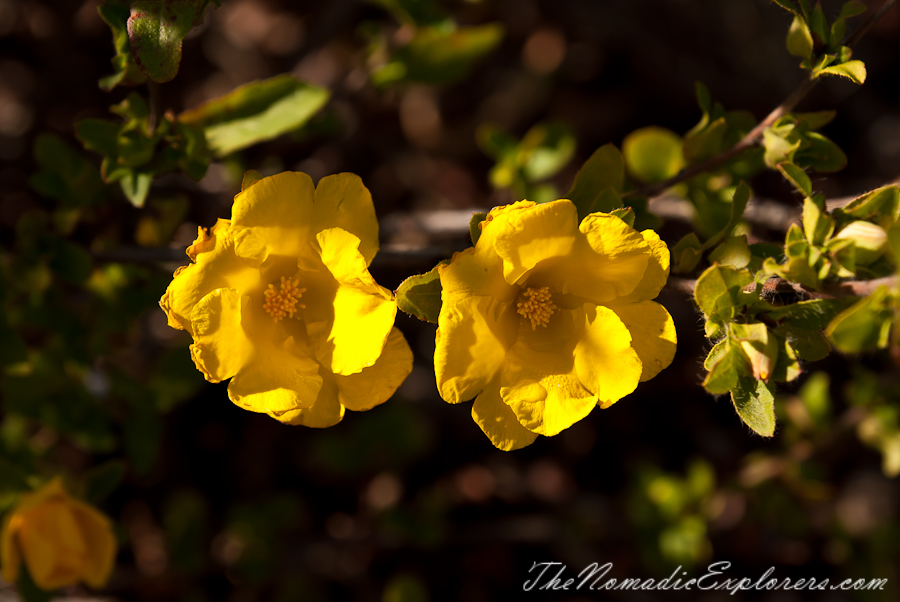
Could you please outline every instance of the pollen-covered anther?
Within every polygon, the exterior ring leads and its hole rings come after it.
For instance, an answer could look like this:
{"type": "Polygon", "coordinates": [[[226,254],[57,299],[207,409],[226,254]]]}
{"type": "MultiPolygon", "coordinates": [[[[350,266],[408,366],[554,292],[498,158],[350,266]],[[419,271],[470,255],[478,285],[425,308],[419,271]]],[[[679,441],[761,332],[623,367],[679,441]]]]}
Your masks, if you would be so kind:
{"type": "Polygon", "coordinates": [[[543,287],[535,289],[528,287],[523,290],[520,294],[517,303],[517,312],[530,321],[533,331],[539,325],[546,327],[549,322],[550,317],[557,308],[552,302],[549,287],[543,287]]]}
{"type": "Polygon", "coordinates": [[[305,308],[305,304],[298,304],[299,300],[307,288],[298,288],[299,281],[295,279],[288,279],[282,276],[280,282],[280,287],[277,291],[274,284],[269,284],[267,289],[264,293],[266,300],[263,307],[276,323],[285,317],[292,317],[297,310],[305,308]]]}

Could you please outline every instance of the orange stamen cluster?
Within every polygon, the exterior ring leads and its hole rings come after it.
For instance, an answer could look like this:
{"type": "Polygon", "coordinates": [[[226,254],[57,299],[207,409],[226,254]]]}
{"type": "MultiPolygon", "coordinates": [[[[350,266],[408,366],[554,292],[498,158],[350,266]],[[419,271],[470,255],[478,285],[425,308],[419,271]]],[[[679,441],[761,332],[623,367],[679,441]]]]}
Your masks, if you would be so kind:
{"type": "Polygon", "coordinates": [[[519,297],[517,304],[517,312],[530,321],[533,331],[539,325],[546,327],[549,322],[549,318],[557,307],[552,302],[549,287],[545,287],[534,289],[529,287],[523,290],[519,297]]]}
{"type": "Polygon", "coordinates": [[[305,304],[298,304],[299,300],[307,288],[298,288],[299,281],[295,279],[288,279],[282,276],[279,290],[276,289],[274,284],[269,284],[267,289],[264,293],[266,300],[263,308],[268,312],[275,322],[277,322],[285,317],[292,317],[297,310],[305,308],[305,304]]]}

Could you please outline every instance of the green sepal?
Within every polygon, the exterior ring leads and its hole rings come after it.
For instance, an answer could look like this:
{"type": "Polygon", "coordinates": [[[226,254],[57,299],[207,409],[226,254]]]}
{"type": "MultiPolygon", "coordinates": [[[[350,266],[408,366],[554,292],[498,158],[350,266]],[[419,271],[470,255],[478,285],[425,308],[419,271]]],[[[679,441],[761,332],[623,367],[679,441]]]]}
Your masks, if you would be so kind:
{"type": "Polygon", "coordinates": [[[478,244],[476,243],[480,237],[482,229],[480,224],[487,219],[487,213],[480,212],[482,213],[475,213],[470,220],[469,225],[469,231],[473,246],[478,244]]]}
{"type": "Polygon", "coordinates": [[[761,436],[770,437],[774,435],[775,425],[774,398],[765,382],[748,377],[741,377],[737,385],[731,392],[732,400],[736,411],[741,420],[752,430],[761,436]]]}
{"type": "Polygon", "coordinates": [[[401,311],[414,316],[423,321],[437,323],[441,308],[441,296],[442,290],[438,267],[449,264],[451,260],[444,260],[427,273],[410,277],[403,281],[395,292],[398,307],[401,311]]]}

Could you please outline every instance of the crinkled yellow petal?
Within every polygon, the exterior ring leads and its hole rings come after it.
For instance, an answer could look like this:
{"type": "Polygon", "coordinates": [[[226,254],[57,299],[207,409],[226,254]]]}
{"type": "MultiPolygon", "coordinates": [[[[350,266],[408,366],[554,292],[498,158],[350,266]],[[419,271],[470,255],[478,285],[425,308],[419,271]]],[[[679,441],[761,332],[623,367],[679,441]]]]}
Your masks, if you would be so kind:
{"type": "Polygon", "coordinates": [[[475,399],[472,409],[472,417],[494,446],[505,451],[510,451],[528,446],[536,439],[538,435],[522,426],[517,419],[516,415],[509,406],[502,401],[500,394],[500,388],[499,377],[495,377],[481,393],[475,399]]]}
{"type": "Polygon", "coordinates": [[[2,534],[0,534],[0,574],[5,581],[11,584],[17,582],[21,563],[21,558],[18,546],[16,542],[18,531],[18,527],[21,523],[21,518],[14,513],[8,513],[3,522],[2,534]]]}
{"type": "Polygon", "coordinates": [[[474,398],[488,384],[503,362],[507,349],[515,339],[519,318],[507,303],[501,303],[490,297],[479,296],[446,300],[439,315],[434,360],[437,387],[442,398],[451,403],[457,403],[474,398]]]}
{"type": "Polygon", "coordinates": [[[596,212],[585,217],[580,226],[580,234],[576,239],[568,256],[561,261],[553,262],[536,270],[528,281],[548,285],[562,293],[573,295],[594,303],[608,302],[634,291],[642,279],[651,255],[650,246],[639,233],[617,217],[596,212]]]}
{"type": "Polygon", "coordinates": [[[450,264],[438,266],[442,289],[442,304],[446,304],[454,299],[463,299],[473,296],[486,296],[501,302],[512,301],[519,292],[519,287],[508,284],[503,277],[503,262],[492,246],[483,243],[481,238],[476,246],[454,254],[450,264]]]}
{"type": "Polygon", "coordinates": [[[391,292],[377,284],[368,271],[365,260],[358,250],[360,238],[340,228],[331,228],[319,232],[316,237],[321,249],[321,260],[339,284],[333,300],[334,318],[327,340],[316,352],[317,358],[335,374],[347,375],[356,373],[376,362],[394,323],[397,307],[391,292]]]}
{"type": "Polygon", "coordinates": [[[596,395],[600,406],[606,408],[633,391],[637,387],[642,371],[641,360],[631,344],[632,338],[627,327],[614,311],[604,306],[588,306],[586,310],[585,329],[575,348],[575,370],[580,381],[596,395]]]}
{"type": "Polygon", "coordinates": [[[588,415],[597,403],[597,397],[582,384],[575,372],[574,357],[576,345],[583,327],[584,312],[580,309],[573,311],[564,310],[553,314],[547,328],[542,327],[535,330],[524,324],[520,327],[519,338],[507,354],[507,361],[501,370],[500,382],[502,399],[515,413],[519,422],[526,428],[538,434],[552,437],[588,415]]]}
{"type": "Polygon", "coordinates": [[[190,348],[191,354],[196,366],[209,382],[218,382],[230,378],[239,372],[246,364],[253,352],[253,344],[245,332],[242,323],[242,314],[241,305],[248,298],[242,298],[236,289],[221,288],[210,292],[197,303],[191,314],[191,321],[193,328],[194,343],[190,348]]]}
{"type": "Polygon", "coordinates": [[[484,227],[485,231],[492,231],[494,238],[494,248],[503,261],[503,274],[506,281],[512,285],[542,261],[565,256],[570,252],[578,229],[577,211],[573,203],[567,200],[559,200],[553,202],[506,211],[497,214],[484,227]]]}
{"type": "Polygon", "coordinates": [[[319,363],[305,357],[293,338],[288,338],[282,349],[271,345],[257,345],[248,362],[229,383],[228,394],[232,402],[243,408],[254,412],[265,413],[277,417],[291,410],[311,407],[316,400],[322,387],[322,378],[319,374],[319,363]]]}
{"type": "Polygon", "coordinates": [[[642,368],[640,381],[644,382],[654,377],[671,363],[675,355],[677,338],[672,318],[663,306],[653,301],[644,301],[639,303],[617,303],[609,306],[618,316],[630,332],[632,346],[641,360],[642,368]]]}
{"type": "Polygon", "coordinates": [[[196,262],[178,269],[161,300],[160,305],[167,314],[169,326],[180,329],[185,329],[193,335],[190,317],[194,307],[200,300],[212,291],[221,288],[233,288],[244,294],[258,286],[259,280],[259,263],[240,258],[234,252],[234,242],[225,220],[220,220],[214,228],[214,234],[202,234],[191,248],[201,247],[206,250],[194,254],[196,262]],[[204,236],[208,237],[201,241],[204,236]]]}
{"type": "Polygon", "coordinates": [[[311,252],[309,245],[314,239],[313,223],[315,190],[312,180],[307,174],[296,172],[283,172],[260,180],[236,195],[232,209],[232,228],[235,244],[235,252],[239,257],[251,258],[261,262],[271,255],[280,255],[294,257],[311,252]]]}
{"type": "Polygon", "coordinates": [[[395,327],[391,331],[380,357],[373,366],[365,368],[359,373],[346,376],[335,375],[340,403],[347,409],[355,411],[366,411],[388,400],[412,370],[413,354],[402,333],[395,327]]]}
{"type": "Polygon", "coordinates": [[[650,247],[651,255],[642,279],[634,291],[616,300],[617,303],[624,302],[637,302],[655,299],[666,283],[670,269],[670,254],[667,246],[653,230],[645,230],[640,233],[650,247]]]}
{"type": "Polygon", "coordinates": [[[81,530],[86,546],[87,552],[84,557],[81,579],[93,588],[103,587],[109,579],[113,569],[116,549],[116,542],[109,519],[90,506],[73,499],[72,504],[73,515],[81,530]]]}
{"type": "Polygon", "coordinates": [[[337,377],[322,366],[320,374],[323,380],[322,387],[314,404],[308,408],[293,410],[278,416],[272,416],[283,422],[292,425],[301,425],[313,428],[326,428],[338,424],[344,416],[345,408],[340,402],[337,381],[337,377]]]}
{"type": "Polygon", "coordinates": [[[328,228],[340,228],[351,233],[360,239],[359,250],[365,259],[368,267],[378,250],[378,224],[371,195],[359,176],[351,173],[341,173],[321,178],[316,188],[313,221],[313,232],[317,233],[328,228]]]}

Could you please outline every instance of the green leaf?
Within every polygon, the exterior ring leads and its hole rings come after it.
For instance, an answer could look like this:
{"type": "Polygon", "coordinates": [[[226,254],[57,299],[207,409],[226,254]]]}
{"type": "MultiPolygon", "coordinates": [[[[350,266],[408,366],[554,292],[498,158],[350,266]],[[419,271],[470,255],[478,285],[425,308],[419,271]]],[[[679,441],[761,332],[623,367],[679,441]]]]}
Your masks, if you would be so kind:
{"type": "Polygon", "coordinates": [[[788,52],[792,55],[804,59],[808,59],[812,55],[814,44],[810,29],[805,20],[799,15],[795,15],[788,32],[786,43],[788,52]]]}
{"type": "Polygon", "coordinates": [[[107,156],[116,156],[118,149],[118,138],[123,125],[103,120],[95,119],[86,119],[75,123],[75,133],[78,138],[86,149],[95,151],[107,156]]]}
{"type": "Polygon", "coordinates": [[[170,81],[177,75],[182,53],[182,40],[201,17],[201,10],[205,4],[204,0],[133,0],[127,24],[128,38],[130,42],[132,55],[143,73],[152,80],[160,83],[170,81]]]}
{"type": "Polygon", "coordinates": [[[796,163],[823,173],[832,173],[843,169],[847,163],[847,158],[844,152],[833,142],[824,136],[816,132],[807,132],[803,138],[809,145],[799,150],[795,155],[794,159],[796,163]]]}
{"type": "Polygon", "coordinates": [[[812,33],[815,44],[828,44],[830,37],[825,16],[820,4],[817,3],[810,15],[809,23],[809,27],[812,33]]]}
{"type": "Polygon", "coordinates": [[[121,460],[117,459],[113,459],[90,469],[85,475],[85,482],[86,486],[85,497],[88,501],[98,502],[104,499],[118,487],[122,480],[125,474],[125,463],[121,460]]]}
{"type": "Polygon", "coordinates": [[[478,26],[460,28],[451,30],[444,26],[429,26],[417,28],[410,43],[398,49],[391,58],[391,62],[376,70],[372,76],[373,83],[379,87],[399,81],[410,81],[437,85],[448,84],[465,78],[474,63],[495,49],[501,41],[505,31],[503,26],[497,22],[478,26]]]}
{"type": "Polygon", "coordinates": [[[831,347],[820,331],[816,330],[809,330],[787,326],[777,328],[775,332],[785,338],[787,342],[794,350],[799,358],[808,361],[817,361],[823,359],[829,355],[831,347]]]}
{"type": "Polygon", "coordinates": [[[76,207],[95,204],[104,199],[105,195],[104,185],[96,167],[87,160],[80,151],[74,149],[57,136],[50,134],[39,134],[34,145],[34,157],[40,168],[38,172],[33,174],[29,180],[31,187],[43,196],[60,200],[64,207],[76,207]]]}
{"type": "Polygon", "coordinates": [[[399,309],[424,321],[437,323],[441,307],[441,295],[442,289],[438,270],[439,266],[448,264],[450,260],[444,260],[427,273],[410,277],[403,281],[395,293],[399,309]]]}
{"type": "Polygon", "coordinates": [[[783,161],[776,166],[785,178],[807,197],[811,196],[812,192],[812,185],[809,177],[800,167],[789,161],[783,161]]]}
{"type": "Polygon", "coordinates": [[[672,264],[673,271],[677,273],[686,273],[692,271],[698,264],[702,256],[702,246],[696,233],[691,232],[680,240],[671,250],[672,264]]]}
{"type": "Polygon", "coordinates": [[[765,314],[770,320],[780,322],[793,328],[814,331],[819,331],[823,329],[848,305],[849,301],[845,299],[811,299],[767,310],[765,314]]]}
{"type": "Polygon", "coordinates": [[[712,110],[712,100],[708,89],[704,83],[700,81],[695,81],[695,92],[698,104],[704,114],[709,114],[712,110]]]}
{"type": "Polygon", "coordinates": [[[300,82],[290,75],[281,75],[265,80],[251,82],[239,87],[223,96],[209,101],[197,108],[183,112],[178,117],[178,121],[203,128],[208,146],[217,156],[221,157],[260,142],[268,140],[301,127],[323,106],[330,96],[327,90],[300,82]]]}
{"type": "Polygon", "coordinates": [[[21,598],[23,602],[50,602],[54,597],[54,591],[45,591],[36,585],[31,575],[27,563],[21,563],[19,577],[16,583],[16,591],[21,598]]]}
{"type": "Polygon", "coordinates": [[[900,222],[899,222],[892,225],[887,231],[888,235],[889,247],[893,254],[895,264],[900,266],[900,222]]]}
{"type": "Polygon", "coordinates": [[[797,119],[798,123],[805,122],[808,131],[817,130],[823,127],[833,121],[837,114],[837,112],[833,110],[822,110],[822,111],[799,113],[793,113],[792,115],[797,119]]]}
{"type": "Polygon", "coordinates": [[[578,171],[566,197],[574,203],[578,209],[579,220],[590,213],[598,211],[609,212],[618,207],[597,206],[601,195],[605,190],[621,191],[624,184],[624,159],[618,149],[613,144],[606,144],[595,151],[578,171]]]}
{"type": "Polygon", "coordinates": [[[715,246],[727,236],[731,234],[732,230],[738,225],[749,202],[751,191],[749,187],[745,182],[741,181],[736,188],[732,198],[730,215],[729,220],[724,228],[709,239],[703,244],[702,249],[705,250],[715,246]]]}
{"type": "Polygon", "coordinates": [[[724,115],[711,123],[701,131],[696,133],[690,133],[685,137],[682,150],[684,159],[687,164],[693,164],[708,158],[722,150],[724,139],[729,126],[724,115]]]}
{"type": "Polygon", "coordinates": [[[628,172],[639,181],[651,183],[664,181],[676,175],[684,166],[684,158],[682,152],[682,140],[677,134],[665,128],[650,126],[635,131],[628,135],[623,142],[622,151],[628,172]]]}
{"type": "Polygon", "coordinates": [[[809,243],[813,245],[822,245],[830,237],[834,230],[835,226],[834,220],[828,215],[825,207],[824,200],[819,194],[814,197],[807,197],[804,201],[802,216],[802,221],[804,233],[809,243]]]}
{"type": "Polygon", "coordinates": [[[799,283],[811,289],[815,290],[819,288],[819,280],[816,273],[809,264],[808,260],[802,257],[793,257],[785,265],[779,265],[773,258],[767,258],[763,264],[763,268],[768,275],[777,275],[791,282],[799,283]]]}
{"type": "Polygon", "coordinates": [[[814,423],[818,425],[825,426],[830,412],[830,408],[832,403],[830,394],[829,385],[830,378],[827,372],[817,372],[810,375],[798,392],[798,395],[802,400],[814,423]]]}
{"type": "Polygon", "coordinates": [[[765,437],[773,436],[775,428],[774,398],[765,382],[746,377],[741,377],[737,387],[733,389],[731,394],[734,407],[742,421],[756,433],[765,437]]]}
{"type": "Polygon", "coordinates": [[[713,394],[724,394],[733,389],[738,383],[740,369],[745,368],[746,359],[740,349],[727,341],[724,347],[717,359],[712,362],[707,375],[702,384],[707,391],[713,394]]]}
{"type": "Polygon", "coordinates": [[[728,266],[740,269],[748,266],[751,259],[751,252],[748,244],[746,235],[742,235],[738,237],[728,238],[711,252],[709,256],[709,260],[724,266],[728,266]]]}
{"type": "Polygon", "coordinates": [[[695,301],[707,317],[717,317],[726,322],[730,321],[735,315],[735,308],[744,305],[753,299],[753,295],[748,295],[742,292],[743,288],[754,281],[753,275],[747,270],[740,270],[723,266],[713,265],[701,274],[697,281],[694,292],[695,301]]]}
{"type": "Polygon", "coordinates": [[[723,339],[715,344],[713,348],[712,348],[704,361],[704,367],[707,371],[711,370],[713,365],[723,357],[728,349],[729,344],[728,339],[723,339]]]}
{"type": "Polygon", "coordinates": [[[764,130],[763,135],[763,144],[765,149],[764,160],[767,166],[774,167],[779,163],[786,161],[791,161],[803,143],[800,136],[795,133],[793,126],[783,127],[771,127],[764,130]]]}
{"type": "Polygon", "coordinates": [[[860,15],[866,12],[867,9],[866,4],[859,0],[850,0],[843,5],[840,12],[839,17],[845,19],[860,15]]]}
{"type": "Polygon", "coordinates": [[[519,146],[519,158],[518,162],[522,167],[526,179],[532,182],[539,181],[553,176],[570,161],[574,153],[576,145],[575,137],[567,126],[559,123],[550,122],[536,125],[530,129],[523,138],[519,146]]]}
{"type": "Polygon", "coordinates": [[[149,192],[150,185],[153,177],[153,173],[139,172],[129,170],[126,174],[120,181],[120,186],[127,199],[136,207],[142,207],[149,192]]]}
{"type": "Polygon", "coordinates": [[[469,225],[470,238],[471,238],[473,246],[476,245],[481,233],[481,223],[487,219],[487,213],[475,213],[470,220],[469,225]]]}
{"type": "Polygon", "coordinates": [[[242,179],[241,192],[249,188],[257,182],[261,180],[264,176],[255,170],[246,170],[242,179]]]}
{"type": "Polygon", "coordinates": [[[116,53],[111,62],[115,70],[113,74],[100,79],[99,85],[102,90],[109,91],[119,84],[136,85],[144,82],[146,77],[134,61],[128,36],[127,23],[130,16],[130,10],[126,4],[118,4],[104,0],[98,7],[98,12],[102,19],[111,29],[116,53]]]}
{"type": "Polygon", "coordinates": [[[897,219],[897,212],[900,205],[900,187],[894,183],[868,192],[854,199],[841,210],[843,214],[859,219],[869,219],[879,213],[892,216],[897,219]]]}
{"type": "Polygon", "coordinates": [[[893,301],[886,286],[881,286],[874,292],[840,313],[826,328],[825,334],[829,341],[839,350],[845,353],[859,353],[863,351],[887,347],[890,330],[896,311],[892,305],[893,301]]]}
{"type": "Polygon", "coordinates": [[[815,75],[817,77],[824,74],[836,75],[848,78],[855,83],[860,85],[864,83],[866,78],[866,69],[864,63],[859,60],[852,60],[844,63],[827,67],[818,71],[815,75]]]}

